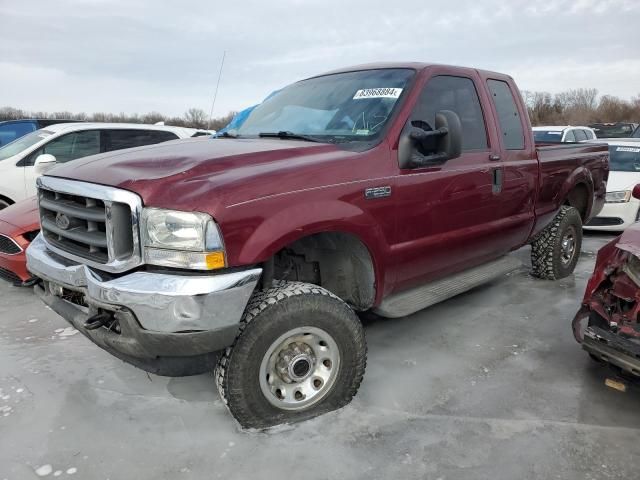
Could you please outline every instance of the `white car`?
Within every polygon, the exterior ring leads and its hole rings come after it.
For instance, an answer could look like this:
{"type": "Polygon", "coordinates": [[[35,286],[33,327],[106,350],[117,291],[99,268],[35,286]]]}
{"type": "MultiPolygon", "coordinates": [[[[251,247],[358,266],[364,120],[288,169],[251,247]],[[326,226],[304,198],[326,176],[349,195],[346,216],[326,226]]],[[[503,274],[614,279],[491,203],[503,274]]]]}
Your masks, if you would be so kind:
{"type": "Polygon", "coordinates": [[[535,142],[538,143],[553,143],[576,142],[582,142],[595,139],[596,137],[596,133],[594,129],[584,126],[537,126],[532,128],[535,142]]]}
{"type": "Polygon", "coordinates": [[[82,123],[55,124],[28,134],[0,148],[0,209],[16,202],[34,195],[36,191],[36,178],[56,164],[70,161],[83,157],[104,152],[159,143],[166,141],[206,135],[210,132],[188,128],[156,125],[113,123],[82,123]]]}
{"type": "Polygon", "coordinates": [[[609,165],[610,171],[607,185],[606,202],[601,212],[587,223],[583,228],[593,230],[622,231],[640,219],[640,201],[632,196],[632,191],[636,184],[640,184],[640,139],[625,139],[614,138],[610,139],[598,139],[596,143],[609,143],[610,158],[609,165]]]}

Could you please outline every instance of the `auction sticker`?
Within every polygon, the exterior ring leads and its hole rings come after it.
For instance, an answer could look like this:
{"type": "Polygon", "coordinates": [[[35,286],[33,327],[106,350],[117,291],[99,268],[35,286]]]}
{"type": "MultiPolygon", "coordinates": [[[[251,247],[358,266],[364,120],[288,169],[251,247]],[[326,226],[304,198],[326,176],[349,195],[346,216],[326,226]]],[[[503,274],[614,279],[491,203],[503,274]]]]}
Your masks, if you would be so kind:
{"type": "Polygon", "coordinates": [[[402,92],[403,88],[372,88],[368,89],[361,89],[356,92],[353,98],[354,100],[358,99],[379,98],[398,98],[402,92]]]}

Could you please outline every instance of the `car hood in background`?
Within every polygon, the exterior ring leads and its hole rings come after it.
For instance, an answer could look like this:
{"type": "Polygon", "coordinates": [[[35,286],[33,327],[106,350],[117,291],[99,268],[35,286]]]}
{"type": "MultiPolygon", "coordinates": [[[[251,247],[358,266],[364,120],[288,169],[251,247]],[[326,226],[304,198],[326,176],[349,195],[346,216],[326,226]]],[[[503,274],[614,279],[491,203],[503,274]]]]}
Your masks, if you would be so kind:
{"type": "Polygon", "coordinates": [[[18,202],[0,211],[0,221],[2,221],[24,231],[31,231],[39,228],[39,216],[38,211],[37,198],[34,196],[18,202]]]}
{"type": "Polygon", "coordinates": [[[607,192],[621,191],[628,190],[632,190],[635,185],[640,183],[640,172],[632,172],[610,171],[607,183],[607,192]]]}

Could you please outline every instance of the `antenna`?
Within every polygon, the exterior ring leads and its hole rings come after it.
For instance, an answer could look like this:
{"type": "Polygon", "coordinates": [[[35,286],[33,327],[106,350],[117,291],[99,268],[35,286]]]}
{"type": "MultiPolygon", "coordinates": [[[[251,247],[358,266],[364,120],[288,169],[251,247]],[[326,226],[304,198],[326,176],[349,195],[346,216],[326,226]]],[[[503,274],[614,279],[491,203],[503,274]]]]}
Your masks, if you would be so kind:
{"type": "Polygon", "coordinates": [[[212,118],[212,116],[217,96],[220,81],[226,55],[226,49],[223,53],[219,74],[214,94],[210,111],[209,119],[207,124],[207,128],[209,131],[212,118]]]}

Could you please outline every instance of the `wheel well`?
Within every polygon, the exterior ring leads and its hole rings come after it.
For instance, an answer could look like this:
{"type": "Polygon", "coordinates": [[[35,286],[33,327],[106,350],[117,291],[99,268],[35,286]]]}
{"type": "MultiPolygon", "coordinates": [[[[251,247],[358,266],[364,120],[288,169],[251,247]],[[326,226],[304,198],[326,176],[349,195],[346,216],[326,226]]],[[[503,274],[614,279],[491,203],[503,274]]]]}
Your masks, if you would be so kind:
{"type": "Polygon", "coordinates": [[[375,274],[371,256],[366,246],[354,235],[341,232],[326,232],[307,236],[294,242],[280,250],[265,264],[264,273],[265,284],[274,279],[306,282],[322,286],[339,297],[357,310],[366,310],[372,306],[375,299],[375,274]]]}
{"type": "Polygon", "coordinates": [[[580,214],[582,220],[584,221],[586,218],[588,206],[589,193],[588,189],[585,184],[580,183],[575,186],[569,193],[565,202],[565,205],[571,206],[577,209],[580,214]]]}

